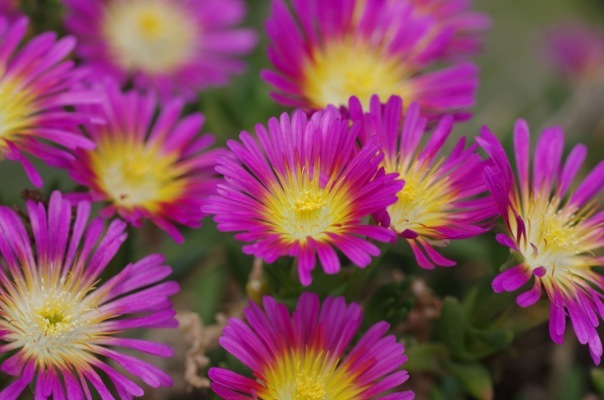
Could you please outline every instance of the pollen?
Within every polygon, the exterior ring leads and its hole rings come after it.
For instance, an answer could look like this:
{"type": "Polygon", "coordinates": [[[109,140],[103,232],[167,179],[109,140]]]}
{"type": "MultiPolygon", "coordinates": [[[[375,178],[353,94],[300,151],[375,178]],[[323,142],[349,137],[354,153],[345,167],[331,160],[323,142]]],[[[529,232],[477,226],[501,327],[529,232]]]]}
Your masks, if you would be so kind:
{"type": "Polygon", "coordinates": [[[97,148],[90,153],[91,162],[97,178],[97,184],[115,205],[129,209],[140,207],[153,212],[157,211],[163,202],[174,200],[183,190],[179,179],[179,169],[174,165],[177,161],[174,155],[162,154],[158,148],[140,143],[116,141],[108,139],[100,142],[97,148]]]}
{"type": "Polygon", "coordinates": [[[388,208],[392,226],[398,233],[407,230],[413,230],[420,234],[429,232],[425,231],[432,226],[439,226],[445,223],[445,216],[452,197],[449,186],[445,180],[438,180],[434,177],[435,173],[435,168],[425,172],[421,168],[416,171],[401,172],[401,178],[405,180],[405,184],[403,188],[397,195],[398,201],[388,208]]]}
{"type": "Polygon", "coordinates": [[[309,375],[300,373],[296,379],[295,388],[295,393],[293,397],[294,400],[320,400],[324,399],[327,393],[325,389],[325,385],[317,374],[309,376],[309,375]]]}
{"type": "Polygon", "coordinates": [[[46,335],[57,335],[68,331],[74,328],[73,317],[69,308],[66,304],[51,303],[43,306],[35,312],[41,331],[46,335]]]}
{"type": "Polygon", "coordinates": [[[364,107],[368,107],[371,96],[375,94],[384,99],[395,94],[399,95],[406,99],[410,98],[411,90],[407,82],[411,74],[400,61],[390,56],[384,48],[356,40],[345,39],[340,41],[329,43],[322,47],[318,48],[303,68],[304,81],[303,90],[315,108],[323,108],[329,104],[342,105],[347,104],[350,97],[354,95],[359,98],[364,107]]]}
{"type": "Polygon", "coordinates": [[[298,199],[294,200],[294,205],[296,212],[307,215],[317,211],[321,209],[325,204],[325,202],[322,195],[318,193],[308,190],[304,191],[298,199]]]}

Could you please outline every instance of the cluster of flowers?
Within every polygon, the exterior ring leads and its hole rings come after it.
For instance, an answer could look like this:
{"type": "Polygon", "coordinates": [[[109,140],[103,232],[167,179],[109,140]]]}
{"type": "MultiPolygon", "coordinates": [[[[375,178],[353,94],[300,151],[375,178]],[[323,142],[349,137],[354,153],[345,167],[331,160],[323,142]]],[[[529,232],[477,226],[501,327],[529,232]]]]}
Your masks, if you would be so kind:
{"type": "MultiPolygon", "coordinates": [[[[2,399],[16,399],[32,381],[37,398],[91,398],[91,386],[103,399],[140,397],[144,390],[123,373],[122,369],[154,388],[171,384],[169,376],[156,367],[114,349],[120,347],[169,358],[173,350],[161,344],[117,335],[132,328],[168,328],[177,326],[169,297],[180,290],[175,282],[160,282],[172,273],[161,255],[154,254],[127,266],[101,284],[98,279],[125,239],[126,223],[136,226],[149,219],[178,242],[185,240],[177,225],[198,228],[204,215],[213,215],[219,230],[237,232],[236,238],[246,243],[242,250],[269,263],[285,256],[296,258],[301,284],[310,285],[317,262],[328,275],[340,271],[343,260],[364,268],[381,252],[375,242],[407,241],[421,268],[456,265],[436,250],[450,241],[484,234],[501,215],[508,229],[496,239],[517,255],[518,265],[499,274],[492,285],[496,292],[518,290],[532,278],[535,285],[517,298],[522,307],[535,304],[544,288],[551,302],[550,331],[553,341],[561,343],[568,315],[580,342],[588,345],[595,363],[599,363],[603,347],[595,328],[604,314],[604,279],[593,268],[604,265],[604,259],[592,254],[604,244],[604,214],[593,199],[604,183],[604,163],[599,165],[575,189],[571,189],[587,153],[583,145],[576,146],[562,165],[563,136],[559,128],[545,130],[537,143],[531,177],[528,127],[520,120],[514,131],[517,178],[501,144],[486,128],[472,145],[462,137],[449,152],[444,152],[455,121],[468,118],[477,85],[477,68],[465,59],[478,51],[489,20],[462,0],[274,0],[266,29],[269,40],[268,56],[274,69],[261,73],[279,103],[303,108],[256,126],[255,135],[244,132],[225,149],[210,149],[214,137],[199,133],[205,119],[198,112],[182,117],[183,106],[207,85],[222,85],[245,67],[238,57],[251,51],[257,39],[253,31],[233,27],[241,22],[246,11],[241,0],[63,0],[68,12],[64,26],[76,36],[57,40],[55,33],[43,33],[24,42],[28,21],[9,8],[0,19],[0,155],[21,163],[34,186],[42,187],[42,179],[24,152],[65,171],[86,192],[52,193],[49,203],[27,202],[27,221],[9,207],[0,208],[0,355],[6,355],[0,370],[17,378],[0,392],[2,399]],[[102,218],[89,220],[92,202],[103,202],[100,217],[120,216],[105,229],[102,218]],[[75,49],[79,64],[65,58],[75,49]],[[486,160],[478,156],[479,146],[487,153],[486,160]]],[[[220,344],[252,370],[255,380],[218,367],[209,370],[213,390],[224,399],[411,399],[414,394],[399,389],[407,379],[403,349],[382,321],[355,340],[363,319],[360,305],[304,293],[293,314],[269,296],[244,310],[247,323],[233,318],[223,332],[220,344]]]]}

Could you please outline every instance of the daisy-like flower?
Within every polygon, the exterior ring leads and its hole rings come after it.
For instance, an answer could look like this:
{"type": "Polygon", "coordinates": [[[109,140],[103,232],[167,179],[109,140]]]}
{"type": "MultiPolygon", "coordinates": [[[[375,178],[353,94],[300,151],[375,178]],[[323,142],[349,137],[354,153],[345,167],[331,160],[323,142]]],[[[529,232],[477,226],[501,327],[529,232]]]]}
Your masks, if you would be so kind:
{"type": "Polygon", "coordinates": [[[484,128],[479,142],[492,158],[493,164],[485,169],[485,177],[499,205],[508,234],[498,234],[497,241],[511,249],[518,259],[518,265],[504,271],[495,278],[492,285],[495,292],[514,292],[534,278],[533,288],[517,296],[517,303],[523,307],[531,306],[540,299],[543,288],[550,300],[550,334],[554,342],[562,344],[567,315],[580,342],[588,345],[594,363],[599,364],[602,353],[602,343],[596,329],[604,314],[602,299],[604,292],[604,279],[593,267],[604,266],[604,259],[595,254],[604,244],[604,212],[597,209],[595,197],[604,185],[604,162],[600,163],[578,186],[572,184],[586,157],[586,148],[582,145],[574,146],[563,165],[561,158],[564,145],[563,131],[559,128],[545,129],[537,143],[533,160],[532,177],[530,171],[530,136],[526,121],[519,120],[514,128],[514,149],[516,161],[517,180],[503,148],[494,135],[484,128]]]}
{"type": "Polygon", "coordinates": [[[243,251],[271,263],[281,256],[297,257],[300,279],[305,286],[311,282],[311,271],[315,267],[317,254],[324,270],[328,273],[337,273],[341,266],[334,247],[338,248],[357,266],[364,267],[370,263],[371,257],[379,255],[379,249],[367,239],[388,242],[395,236],[386,228],[369,225],[363,220],[368,216],[383,209],[396,201],[396,195],[403,183],[396,179],[396,174],[386,174],[379,167],[382,158],[377,142],[369,142],[359,149],[356,143],[359,131],[359,125],[349,126],[349,120],[343,117],[335,107],[330,107],[314,114],[310,120],[302,111],[295,112],[291,118],[285,112],[279,120],[272,118],[268,124],[268,130],[259,123],[256,127],[257,140],[245,130],[240,136],[240,142],[232,140],[227,143],[232,153],[218,160],[217,172],[224,174],[224,182],[217,185],[218,194],[211,197],[203,211],[213,214],[219,230],[240,232],[235,237],[251,244],[243,246],[243,251]]]}
{"type": "Polygon", "coordinates": [[[184,239],[174,223],[197,228],[203,216],[200,207],[214,190],[216,180],[214,170],[216,157],[220,150],[206,150],[214,141],[213,135],[199,133],[204,121],[203,114],[195,113],[180,119],[183,101],[175,99],[166,103],[156,119],[156,97],[135,92],[121,93],[112,81],[98,87],[102,104],[82,107],[83,111],[103,119],[104,124],[86,126],[87,134],[97,146],[93,150],[77,150],[75,159],[68,166],[70,175],[74,181],[89,188],[89,193],[72,197],[110,203],[100,214],[109,218],[116,212],[133,226],[140,226],[142,219],[148,219],[167,232],[176,241],[181,243],[184,239]]]}
{"type": "Polygon", "coordinates": [[[452,266],[456,263],[445,258],[435,250],[434,246],[442,246],[452,239],[464,239],[478,235],[488,230],[483,223],[497,213],[496,205],[488,193],[488,189],[480,177],[484,167],[483,162],[476,153],[476,146],[465,147],[465,138],[461,138],[449,154],[438,156],[452,131],[452,117],[446,117],[442,119],[423,147],[420,142],[426,135],[427,118],[420,116],[420,106],[416,103],[411,104],[402,116],[402,99],[392,96],[384,106],[376,95],[371,100],[370,111],[364,115],[359,99],[355,98],[350,99],[349,109],[352,120],[363,122],[362,137],[365,141],[378,138],[384,153],[382,165],[388,173],[398,173],[405,183],[397,196],[397,201],[376,217],[383,225],[388,226],[409,243],[420,266],[424,268],[434,268],[435,264],[442,266],[452,266]]]}
{"type": "Polygon", "coordinates": [[[172,356],[172,350],[167,346],[149,341],[115,336],[130,329],[176,327],[175,313],[167,297],[179,291],[176,282],[157,283],[171,273],[171,268],[163,264],[163,256],[152,255],[127,266],[119,273],[103,283],[99,282],[100,275],[125,239],[125,222],[113,221],[103,235],[103,222],[98,218],[88,224],[91,203],[83,202],[78,205],[72,224],[72,206],[57,192],[53,192],[48,207],[30,200],[27,205],[33,239],[33,245],[18,214],[8,207],[0,207],[0,354],[8,357],[1,363],[0,370],[15,377],[14,381],[0,391],[0,399],[16,400],[29,384],[34,391],[36,399],[75,399],[92,398],[90,385],[103,399],[113,399],[106,382],[111,382],[120,399],[143,395],[143,389],[107,363],[109,359],[153,388],[172,384],[169,376],[156,367],[119,351],[119,347],[163,357],[172,356]]]}
{"type": "Polygon", "coordinates": [[[316,294],[304,293],[299,299],[296,309],[291,317],[286,307],[267,296],[263,300],[264,311],[252,301],[244,313],[247,323],[237,319],[231,319],[219,340],[221,345],[250,369],[256,379],[252,379],[222,368],[213,368],[209,370],[213,391],[225,399],[250,399],[271,400],[275,399],[336,400],[367,399],[410,400],[414,398],[413,392],[395,389],[408,379],[408,373],[400,369],[407,359],[404,353],[404,346],[396,341],[394,335],[384,336],[390,326],[385,322],[379,322],[372,326],[347,353],[348,348],[358,331],[363,318],[361,307],[355,303],[348,305],[342,297],[335,298],[329,297],[321,304],[316,294]],[[390,394],[382,395],[394,389],[390,394]]]}
{"type": "Polygon", "coordinates": [[[291,12],[283,0],[273,0],[272,14],[266,25],[269,41],[268,56],[276,71],[263,71],[262,77],[279,91],[272,96],[282,104],[320,110],[327,105],[346,106],[350,97],[357,96],[365,107],[374,93],[385,99],[392,95],[398,95],[409,101],[419,101],[426,115],[435,116],[447,113],[456,113],[472,105],[478,80],[476,66],[469,63],[460,64],[427,73],[426,69],[436,62],[451,39],[452,30],[440,29],[435,36],[436,23],[433,17],[420,16],[412,2],[377,0],[367,0],[364,4],[346,0],[293,0],[291,12]]]}
{"type": "Polygon", "coordinates": [[[568,77],[574,79],[588,78],[592,77],[601,71],[604,60],[604,33],[588,26],[581,24],[566,25],[558,26],[551,29],[547,38],[545,50],[548,58],[554,68],[568,77]]]}
{"type": "Polygon", "coordinates": [[[434,35],[441,30],[451,30],[453,34],[451,41],[445,48],[443,54],[446,57],[454,59],[478,53],[481,48],[484,38],[484,33],[491,25],[491,21],[489,17],[484,14],[471,10],[471,0],[410,0],[416,7],[417,12],[421,15],[434,18],[436,23],[434,29],[434,35]]]}
{"type": "Polygon", "coordinates": [[[37,187],[41,187],[43,183],[40,175],[23,153],[27,153],[41,159],[51,166],[63,166],[66,159],[73,158],[69,151],[79,148],[92,148],[94,144],[78,132],[78,124],[87,122],[91,119],[85,114],[65,111],[63,107],[89,103],[98,101],[98,97],[93,92],[77,87],[85,76],[84,71],[75,69],[72,61],[64,60],[76,44],[72,37],[57,40],[54,33],[48,32],[32,38],[20,50],[16,50],[25,35],[28,23],[26,18],[19,18],[13,23],[8,23],[6,19],[0,18],[0,157],[21,163],[32,183],[37,187]]]}
{"type": "Polygon", "coordinates": [[[163,98],[175,94],[190,99],[195,98],[197,91],[208,86],[226,84],[233,74],[240,73],[245,69],[245,64],[239,57],[251,51],[256,42],[256,35],[252,30],[235,28],[244,18],[246,10],[243,0],[63,0],[68,8],[66,27],[81,41],[76,49],[77,54],[99,73],[109,75],[123,82],[130,81],[138,88],[157,90],[163,98]]]}

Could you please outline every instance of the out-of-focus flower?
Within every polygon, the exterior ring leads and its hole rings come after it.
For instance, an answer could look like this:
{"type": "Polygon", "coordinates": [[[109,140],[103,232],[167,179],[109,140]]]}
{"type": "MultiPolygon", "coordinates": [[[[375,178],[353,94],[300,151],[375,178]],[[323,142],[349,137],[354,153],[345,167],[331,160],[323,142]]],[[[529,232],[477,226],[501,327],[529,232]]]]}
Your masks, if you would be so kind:
{"type": "Polygon", "coordinates": [[[68,37],[58,40],[54,33],[48,32],[35,37],[27,42],[20,50],[16,50],[25,35],[28,23],[27,18],[19,18],[15,23],[8,23],[6,19],[0,18],[0,155],[22,164],[29,178],[35,186],[41,187],[43,182],[38,172],[23,153],[27,153],[41,159],[51,166],[63,166],[66,160],[74,158],[69,151],[79,148],[92,148],[94,144],[78,132],[78,124],[90,121],[90,117],[83,113],[68,112],[62,107],[97,102],[99,97],[89,90],[78,88],[85,75],[83,71],[75,69],[72,61],[63,60],[75,46],[74,38],[68,37]]]}
{"type": "Polygon", "coordinates": [[[438,31],[447,30],[452,31],[452,37],[450,42],[445,48],[442,55],[448,58],[457,59],[478,53],[482,46],[485,31],[489,29],[491,25],[491,20],[487,15],[471,10],[472,5],[470,0],[410,0],[416,7],[417,12],[421,15],[433,18],[435,22],[433,35],[436,35],[438,31]]]}
{"type": "Polygon", "coordinates": [[[66,27],[78,37],[80,42],[76,50],[77,54],[100,74],[110,75],[122,82],[130,80],[137,88],[157,90],[163,99],[179,94],[188,100],[194,99],[198,90],[210,86],[226,84],[231,76],[244,70],[246,64],[238,58],[250,52],[256,42],[256,35],[252,30],[233,27],[244,19],[246,9],[243,0],[132,0],[128,1],[114,0],[64,0],[68,8],[66,27]]]}
{"type": "Polygon", "coordinates": [[[351,119],[363,123],[361,138],[365,141],[378,139],[385,154],[382,165],[388,173],[399,173],[405,184],[398,194],[397,201],[376,217],[383,225],[391,227],[400,236],[408,241],[420,266],[424,268],[434,268],[434,265],[451,266],[456,264],[438,253],[433,246],[443,245],[447,240],[470,238],[489,230],[483,223],[497,214],[497,207],[492,197],[488,195],[488,188],[480,177],[485,166],[476,152],[476,145],[465,147],[465,138],[460,139],[449,154],[438,156],[452,131],[452,117],[444,117],[431,135],[426,133],[427,119],[420,116],[420,109],[417,103],[411,104],[402,116],[402,99],[392,96],[384,106],[375,95],[371,100],[370,110],[365,115],[358,99],[352,98],[349,104],[351,119]],[[426,136],[430,137],[423,148],[420,143],[426,136]]]}
{"type": "Polygon", "coordinates": [[[27,205],[33,239],[33,246],[18,214],[9,208],[0,206],[0,343],[0,353],[8,357],[1,363],[0,370],[17,378],[0,392],[0,399],[16,400],[29,384],[38,398],[75,399],[91,398],[89,385],[103,398],[113,398],[105,382],[111,381],[121,400],[143,395],[143,389],[108,364],[105,360],[111,360],[152,387],[171,385],[170,377],[156,367],[118,351],[115,347],[136,350],[162,357],[172,356],[172,350],[163,344],[116,336],[117,333],[139,328],[159,328],[176,327],[175,314],[167,297],[179,291],[176,282],[157,283],[171,273],[171,268],[163,264],[163,256],[152,255],[128,266],[103,284],[98,278],[126,238],[124,222],[114,220],[103,235],[103,222],[97,219],[88,224],[91,203],[83,202],[79,204],[72,224],[72,208],[59,192],[53,192],[48,207],[30,200],[27,205]]]}
{"type": "Polygon", "coordinates": [[[19,8],[20,0],[0,0],[0,18],[6,18],[10,22],[15,22],[18,18],[23,16],[19,8]]]}
{"type": "Polygon", "coordinates": [[[413,392],[395,389],[408,379],[408,373],[400,369],[407,359],[404,353],[404,346],[396,341],[394,335],[384,336],[390,326],[385,322],[378,322],[369,329],[348,353],[347,349],[358,331],[362,321],[362,310],[356,302],[348,305],[342,297],[335,298],[329,297],[321,304],[316,294],[303,293],[292,316],[284,305],[277,303],[272,297],[264,297],[264,311],[252,301],[244,312],[247,323],[237,319],[230,319],[220,339],[221,345],[250,369],[256,379],[252,379],[223,368],[212,368],[209,372],[213,391],[225,399],[360,399],[383,399],[410,400],[414,398],[413,392]],[[395,390],[386,396],[382,393],[395,390]]]}
{"type": "Polygon", "coordinates": [[[181,243],[184,239],[174,223],[197,228],[203,216],[200,207],[214,190],[216,182],[214,170],[216,157],[220,150],[207,150],[214,140],[213,135],[199,133],[204,121],[203,114],[195,113],[181,119],[182,101],[175,99],[166,103],[156,119],[156,97],[135,92],[121,93],[113,82],[106,82],[97,88],[102,97],[101,105],[83,106],[81,110],[105,120],[105,124],[85,127],[87,134],[96,145],[94,149],[77,151],[75,159],[68,166],[69,173],[74,181],[89,188],[89,194],[83,196],[88,200],[109,202],[108,206],[100,212],[106,218],[116,212],[133,226],[140,226],[142,219],[148,219],[164,230],[175,240],[181,243]]]}
{"type": "Polygon", "coordinates": [[[364,106],[368,106],[370,97],[375,94],[385,99],[392,95],[399,95],[407,101],[419,101],[425,115],[432,116],[454,113],[460,117],[465,116],[461,111],[472,105],[478,80],[476,66],[470,63],[459,64],[439,70],[428,72],[428,68],[440,59],[453,33],[450,29],[438,29],[434,18],[420,15],[412,2],[375,0],[367,0],[364,5],[345,0],[293,0],[291,12],[283,0],[274,0],[271,15],[266,25],[269,42],[268,56],[276,71],[263,71],[262,77],[279,91],[272,96],[282,104],[320,110],[327,105],[346,106],[351,95],[358,97],[364,106]]]}
{"type": "Polygon", "coordinates": [[[602,342],[595,328],[604,315],[604,305],[601,300],[604,293],[604,278],[592,268],[604,265],[604,258],[594,255],[604,244],[604,212],[597,210],[595,197],[604,185],[604,162],[600,163],[581,183],[575,186],[575,178],[586,157],[586,148],[582,145],[575,146],[563,164],[561,158],[564,145],[563,131],[558,127],[544,130],[536,145],[533,161],[532,177],[530,171],[530,136],[526,121],[518,120],[514,132],[514,149],[516,161],[517,180],[503,148],[495,136],[486,127],[478,140],[492,158],[493,164],[484,170],[490,189],[498,202],[508,233],[496,235],[498,241],[509,248],[519,259],[519,264],[504,271],[495,278],[492,285],[495,292],[511,292],[520,288],[533,278],[534,282],[532,288],[517,296],[517,303],[524,308],[539,301],[543,288],[550,300],[550,334],[554,342],[562,344],[567,315],[581,344],[588,344],[594,363],[599,364],[602,353],[602,342]]]}
{"type": "Polygon", "coordinates": [[[402,181],[396,180],[396,174],[386,174],[379,166],[382,159],[377,141],[369,141],[360,150],[356,143],[359,132],[359,125],[349,126],[349,120],[342,117],[337,109],[330,107],[314,114],[310,120],[302,111],[295,112],[291,118],[285,112],[280,119],[272,118],[268,124],[268,130],[259,123],[256,127],[257,140],[247,132],[241,132],[240,142],[232,140],[227,143],[232,153],[219,159],[217,171],[224,175],[224,182],[218,185],[218,194],[211,197],[204,211],[213,214],[219,230],[240,232],[235,237],[250,244],[243,246],[243,251],[271,263],[281,256],[297,257],[299,275],[303,284],[309,285],[317,254],[324,270],[328,273],[337,273],[340,269],[340,262],[334,247],[340,249],[356,266],[365,267],[380,251],[369,239],[388,242],[394,238],[394,234],[386,228],[370,225],[362,219],[396,202],[396,193],[402,188],[402,181]]]}
{"type": "Polygon", "coordinates": [[[547,57],[555,69],[569,78],[574,79],[583,79],[591,77],[602,70],[602,66],[604,62],[604,33],[588,26],[580,24],[564,25],[552,28],[548,34],[545,48],[547,57]]]}

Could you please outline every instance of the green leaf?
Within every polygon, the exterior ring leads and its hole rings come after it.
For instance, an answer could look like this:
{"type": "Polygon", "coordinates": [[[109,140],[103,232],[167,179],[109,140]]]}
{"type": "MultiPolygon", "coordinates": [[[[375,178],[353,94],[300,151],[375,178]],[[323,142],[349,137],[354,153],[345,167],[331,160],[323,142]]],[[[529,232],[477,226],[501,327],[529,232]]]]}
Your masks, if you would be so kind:
{"type": "Polygon", "coordinates": [[[468,355],[465,350],[465,339],[466,323],[462,308],[458,300],[451,297],[446,297],[443,302],[441,316],[438,325],[438,333],[441,340],[449,349],[454,359],[468,360],[468,355]]]}
{"type": "Polygon", "coordinates": [[[447,350],[443,344],[439,343],[422,343],[407,347],[405,352],[409,360],[405,364],[405,369],[410,372],[426,372],[439,375],[443,373],[444,369],[443,365],[443,361],[447,354],[447,350]]]}
{"type": "Polygon", "coordinates": [[[604,369],[600,368],[592,368],[590,372],[590,376],[592,384],[600,395],[604,396],[604,369]]]}
{"type": "Polygon", "coordinates": [[[465,364],[450,362],[448,364],[448,368],[452,375],[456,378],[467,393],[474,398],[481,400],[492,400],[494,394],[492,380],[490,374],[484,366],[478,363],[471,363],[465,364]]]}

